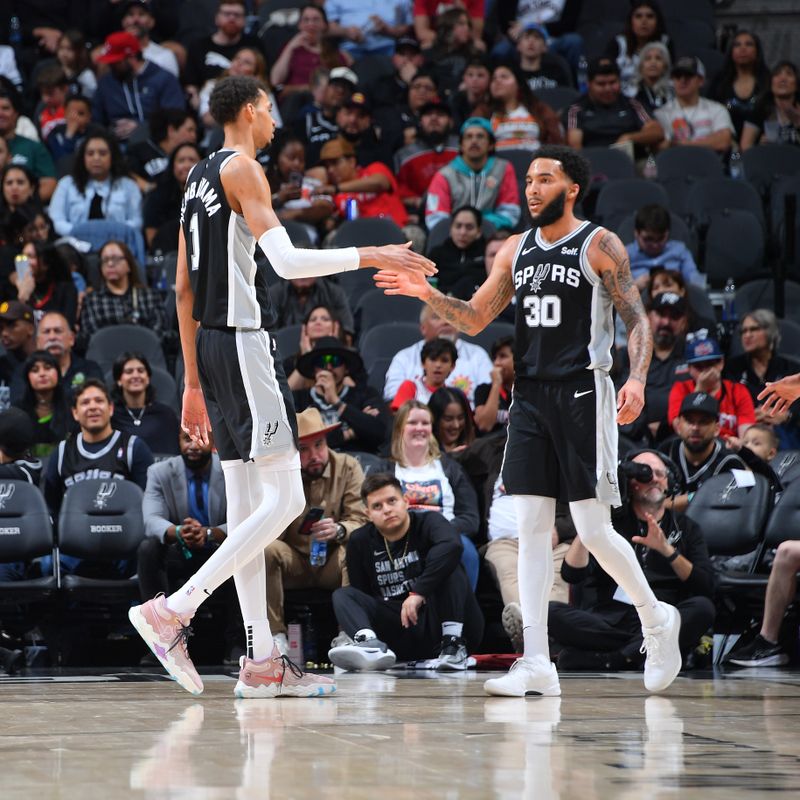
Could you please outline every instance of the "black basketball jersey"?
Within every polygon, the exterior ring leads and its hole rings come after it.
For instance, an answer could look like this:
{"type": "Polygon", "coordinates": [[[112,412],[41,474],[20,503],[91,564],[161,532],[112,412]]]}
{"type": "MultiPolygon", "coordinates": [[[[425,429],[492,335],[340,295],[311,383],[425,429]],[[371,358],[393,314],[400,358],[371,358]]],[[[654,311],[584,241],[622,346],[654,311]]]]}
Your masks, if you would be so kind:
{"type": "Polygon", "coordinates": [[[613,308],[611,299],[599,277],[590,267],[586,255],[590,243],[600,227],[585,220],[572,233],[553,243],[545,243],[539,229],[532,229],[522,236],[512,263],[516,299],[515,376],[544,380],[564,380],[576,377],[587,369],[609,370],[612,364],[611,349],[614,339],[613,308]]]}
{"type": "Polygon", "coordinates": [[[121,480],[130,479],[134,441],[138,437],[115,430],[106,444],[96,452],[90,452],[85,446],[82,434],[79,434],[59,443],[57,455],[58,473],[66,489],[78,482],[88,479],[121,480]]]}
{"type": "Polygon", "coordinates": [[[276,319],[269,297],[265,258],[259,258],[258,265],[254,258],[257,244],[242,215],[235,213],[227,202],[220,175],[230,160],[241,155],[237,150],[224,149],[212,153],[193,167],[188,176],[183,198],[180,217],[186,246],[190,282],[194,293],[193,317],[205,327],[220,328],[262,329],[273,326],[276,319]]]}

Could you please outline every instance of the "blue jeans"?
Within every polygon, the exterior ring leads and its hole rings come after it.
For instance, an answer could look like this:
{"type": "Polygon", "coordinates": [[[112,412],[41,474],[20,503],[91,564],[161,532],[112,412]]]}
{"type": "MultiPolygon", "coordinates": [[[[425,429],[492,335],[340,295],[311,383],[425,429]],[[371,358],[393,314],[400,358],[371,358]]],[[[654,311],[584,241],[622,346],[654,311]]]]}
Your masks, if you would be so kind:
{"type": "Polygon", "coordinates": [[[477,550],[472,540],[464,534],[460,534],[463,547],[461,562],[466,572],[469,583],[473,593],[477,585],[479,574],[480,558],[477,550]]]}

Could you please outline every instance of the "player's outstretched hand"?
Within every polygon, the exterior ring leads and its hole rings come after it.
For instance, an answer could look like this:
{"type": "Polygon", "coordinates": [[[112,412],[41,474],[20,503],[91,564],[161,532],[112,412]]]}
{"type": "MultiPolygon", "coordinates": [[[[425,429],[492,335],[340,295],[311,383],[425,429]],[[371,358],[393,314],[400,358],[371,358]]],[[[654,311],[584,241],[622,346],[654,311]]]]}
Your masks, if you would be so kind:
{"type": "Polygon", "coordinates": [[[431,288],[423,272],[418,271],[382,269],[373,275],[376,287],[383,289],[385,295],[401,295],[418,298],[424,301],[430,296],[431,288]]]}
{"type": "Polygon", "coordinates": [[[757,399],[764,400],[762,410],[771,416],[785,413],[794,401],[800,398],[800,372],[783,378],[774,382],[767,382],[765,387],[759,394],[757,399]]]}
{"type": "Polygon", "coordinates": [[[199,387],[194,388],[188,386],[184,389],[181,424],[183,431],[187,433],[195,443],[205,446],[209,444],[209,432],[211,428],[207,413],[202,391],[199,387]]]}
{"type": "Polygon", "coordinates": [[[622,425],[631,423],[638,418],[644,406],[644,386],[640,381],[633,379],[629,379],[622,387],[618,393],[617,402],[617,424],[622,425]]]}
{"type": "Polygon", "coordinates": [[[385,245],[377,248],[377,266],[381,269],[386,269],[394,271],[409,271],[421,273],[427,276],[435,275],[438,271],[434,263],[426,257],[411,250],[411,241],[401,245],[385,245]]]}

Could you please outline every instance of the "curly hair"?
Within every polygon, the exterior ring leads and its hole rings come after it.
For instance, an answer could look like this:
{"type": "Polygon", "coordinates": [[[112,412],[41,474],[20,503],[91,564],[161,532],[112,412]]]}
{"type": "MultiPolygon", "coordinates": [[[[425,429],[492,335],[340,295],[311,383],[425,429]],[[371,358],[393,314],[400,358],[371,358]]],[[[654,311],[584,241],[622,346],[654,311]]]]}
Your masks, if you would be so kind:
{"type": "Polygon", "coordinates": [[[212,116],[217,123],[222,126],[234,122],[243,106],[249,103],[254,104],[258,101],[260,93],[266,90],[260,81],[250,76],[228,76],[218,81],[215,85],[209,100],[209,109],[212,116]]]}
{"type": "Polygon", "coordinates": [[[544,145],[532,154],[531,163],[540,158],[544,158],[559,161],[565,174],[580,187],[576,202],[580,201],[589,185],[591,172],[588,160],[577,151],[570,147],[559,145],[544,145]]]}

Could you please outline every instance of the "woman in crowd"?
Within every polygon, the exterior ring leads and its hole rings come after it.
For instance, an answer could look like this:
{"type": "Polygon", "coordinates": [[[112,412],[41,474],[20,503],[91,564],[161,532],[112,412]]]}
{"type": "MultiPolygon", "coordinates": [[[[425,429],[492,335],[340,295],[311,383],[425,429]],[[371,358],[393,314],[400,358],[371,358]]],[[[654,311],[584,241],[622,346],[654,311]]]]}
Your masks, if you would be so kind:
{"type": "Polygon", "coordinates": [[[800,145],[800,90],[797,65],[790,61],[781,61],[771,70],[770,87],[756,102],[753,113],[744,125],[739,148],[744,151],[759,143],[771,143],[800,145]]]}
{"type": "Polygon", "coordinates": [[[434,392],[428,401],[428,405],[432,412],[433,418],[433,432],[439,444],[441,450],[446,453],[451,453],[463,450],[473,443],[476,437],[474,421],[471,408],[465,395],[460,389],[449,387],[443,387],[434,392]]]}
{"type": "Polygon", "coordinates": [[[71,174],[59,180],[50,204],[49,212],[57,232],[62,236],[70,235],[77,224],[97,220],[106,220],[125,224],[137,230],[142,228],[142,200],[141,193],[135,182],[127,176],[127,167],[116,140],[107,132],[95,129],[79,146],[71,174]]]}
{"type": "Polygon", "coordinates": [[[66,75],[70,85],[70,92],[90,98],[94,95],[97,87],[97,81],[91,63],[84,36],[79,30],[71,29],[63,32],[58,41],[56,52],[56,58],[66,75]]]}
{"type": "Polygon", "coordinates": [[[290,389],[294,391],[302,389],[310,389],[314,384],[313,378],[308,378],[302,375],[296,368],[297,359],[311,352],[316,342],[323,337],[334,337],[344,344],[348,344],[346,335],[336,314],[327,306],[321,305],[310,309],[303,322],[301,327],[298,352],[294,355],[284,359],[284,368],[290,389]]]}
{"type": "Polygon", "coordinates": [[[436,276],[438,289],[448,294],[455,286],[465,282],[472,286],[482,283],[486,275],[484,258],[486,243],[482,233],[482,216],[479,210],[471,206],[465,206],[456,210],[451,219],[449,236],[443,243],[433,248],[429,256],[437,265],[439,271],[436,276]]]}
{"type": "Polygon", "coordinates": [[[662,42],[652,42],[645,45],[640,52],[638,71],[639,81],[636,99],[651,113],[673,99],[675,95],[671,80],[671,59],[669,51],[662,42]]]}
{"type": "Polygon", "coordinates": [[[16,284],[19,300],[33,307],[40,315],[47,311],[58,311],[66,317],[71,327],[75,325],[78,308],[78,292],[72,279],[69,266],[54,245],[37,242],[28,242],[23,246],[22,254],[27,260],[27,270],[22,278],[17,274],[16,284]]]}
{"type": "Polygon", "coordinates": [[[178,455],[179,421],[176,412],[169,406],[155,400],[155,390],[151,382],[152,368],[144,355],[133,352],[125,352],[116,359],[112,367],[114,412],[112,418],[112,426],[116,429],[141,437],[154,453],[178,455]]]}
{"type": "Polygon", "coordinates": [[[48,351],[39,350],[34,352],[27,358],[22,367],[24,379],[24,392],[17,406],[28,414],[33,423],[36,434],[34,454],[41,457],[50,454],[58,442],[64,439],[70,427],[68,420],[68,402],[58,363],[48,351]]]}
{"type": "Polygon", "coordinates": [[[5,166],[0,174],[0,184],[2,191],[0,198],[0,237],[3,243],[16,248],[22,243],[24,230],[41,207],[38,196],[36,179],[25,166],[10,163],[5,166]]]}
{"type": "Polygon", "coordinates": [[[457,90],[468,61],[478,53],[474,45],[471,20],[467,12],[462,8],[450,8],[437,16],[436,40],[432,48],[425,52],[425,62],[429,70],[434,73],[437,85],[444,96],[449,96],[457,90]]]}
{"type": "Polygon", "coordinates": [[[271,85],[281,88],[282,101],[291,92],[310,90],[311,74],[317,69],[323,67],[329,70],[339,66],[351,66],[352,58],[346,53],[338,49],[327,35],[328,23],[326,12],[322,6],[308,3],[301,8],[298,24],[298,33],[287,42],[273,66],[270,73],[271,85]]]}
{"type": "Polygon", "coordinates": [[[153,250],[160,249],[165,252],[177,250],[178,228],[180,211],[186,180],[191,169],[203,156],[198,146],[190,141],[179,145],[172,151],[167,168],[157,181],[156,188],[145,196],[143,213],[145,238],[148,246],[153,250]]]}
{"type": "Polygon", "coordinates": [[[333,209],[332,199],[314,194],[314,190],[321,185],[320,181],[306,174],[306,162],[305,145],[302,139],[294,133],[281,131],[277,136],[270,148],[271,159],[267,169],[267,176],[272,192],[273,207],[281,221],[295,221],[305,224],[312,242],[316,243],[319,237],[317,226],[332,214],[333,209]]]}
{"type": "Polygon", "coordinates": [[[138,264],[129,248],[122,242],[111,240],[100,249],[100,267],[103,284],[100,289],[86,294],[80,318],[79,343],[85,349],[92,334],[104,327],[122,324],[135,324],[148,328],[161,338],[166,328],[166,317],[163,300],[157,291],[143,285],[138,264]]]}
{"type": "Polygon", "coordinates": [[[501,155],[504,149],[527,149],[535,152],[542,144],[562,144],[565,138],[557,116],[549,106],[538,99],[515,65],[498,65],[493,71],[490,84],[490,120],[495,136],[497,152],[501,155]]]}
{"type": "Polygon", "coordinates": [[[606,55],[615,60],[619,68],[623,94],[629,97],[635,97],[639,87],[639,64],[643,47],[652,42],[659,42],[667,47],[671,53],[672,45],[666,31],[666,22],[659,5],[653,0],[635,0],[631,5],[622,33],[613,38],[606,49],[606,55]]]}
{"type": "Polygon", "coordinates": [[[741,139],[745,122],[750,118],[754,111],[757,98],[770,87],[770,73],[765,60],[761,43],[758,37],[748,31],[744,30],[738,32],[730,44],[720,73],[712,86],[709,96],[728,107],[734,127],[737,140],[741,139]]]}
{"type": "Polygon", "coordinates": [[[479,529],[478,503],[475,491],[461,466],[447,455],[443,455],[433,431],[433,413],[428,406],[418,400],[410,400],[402,405],[395,416],[391,440],[391,457],[388,469],[400,480],[411,511],[437,511],[450,521],[463,546],[462,562],[474,591],[477,584],[479,568],[479,556],[473,540],[479,529]]]}

